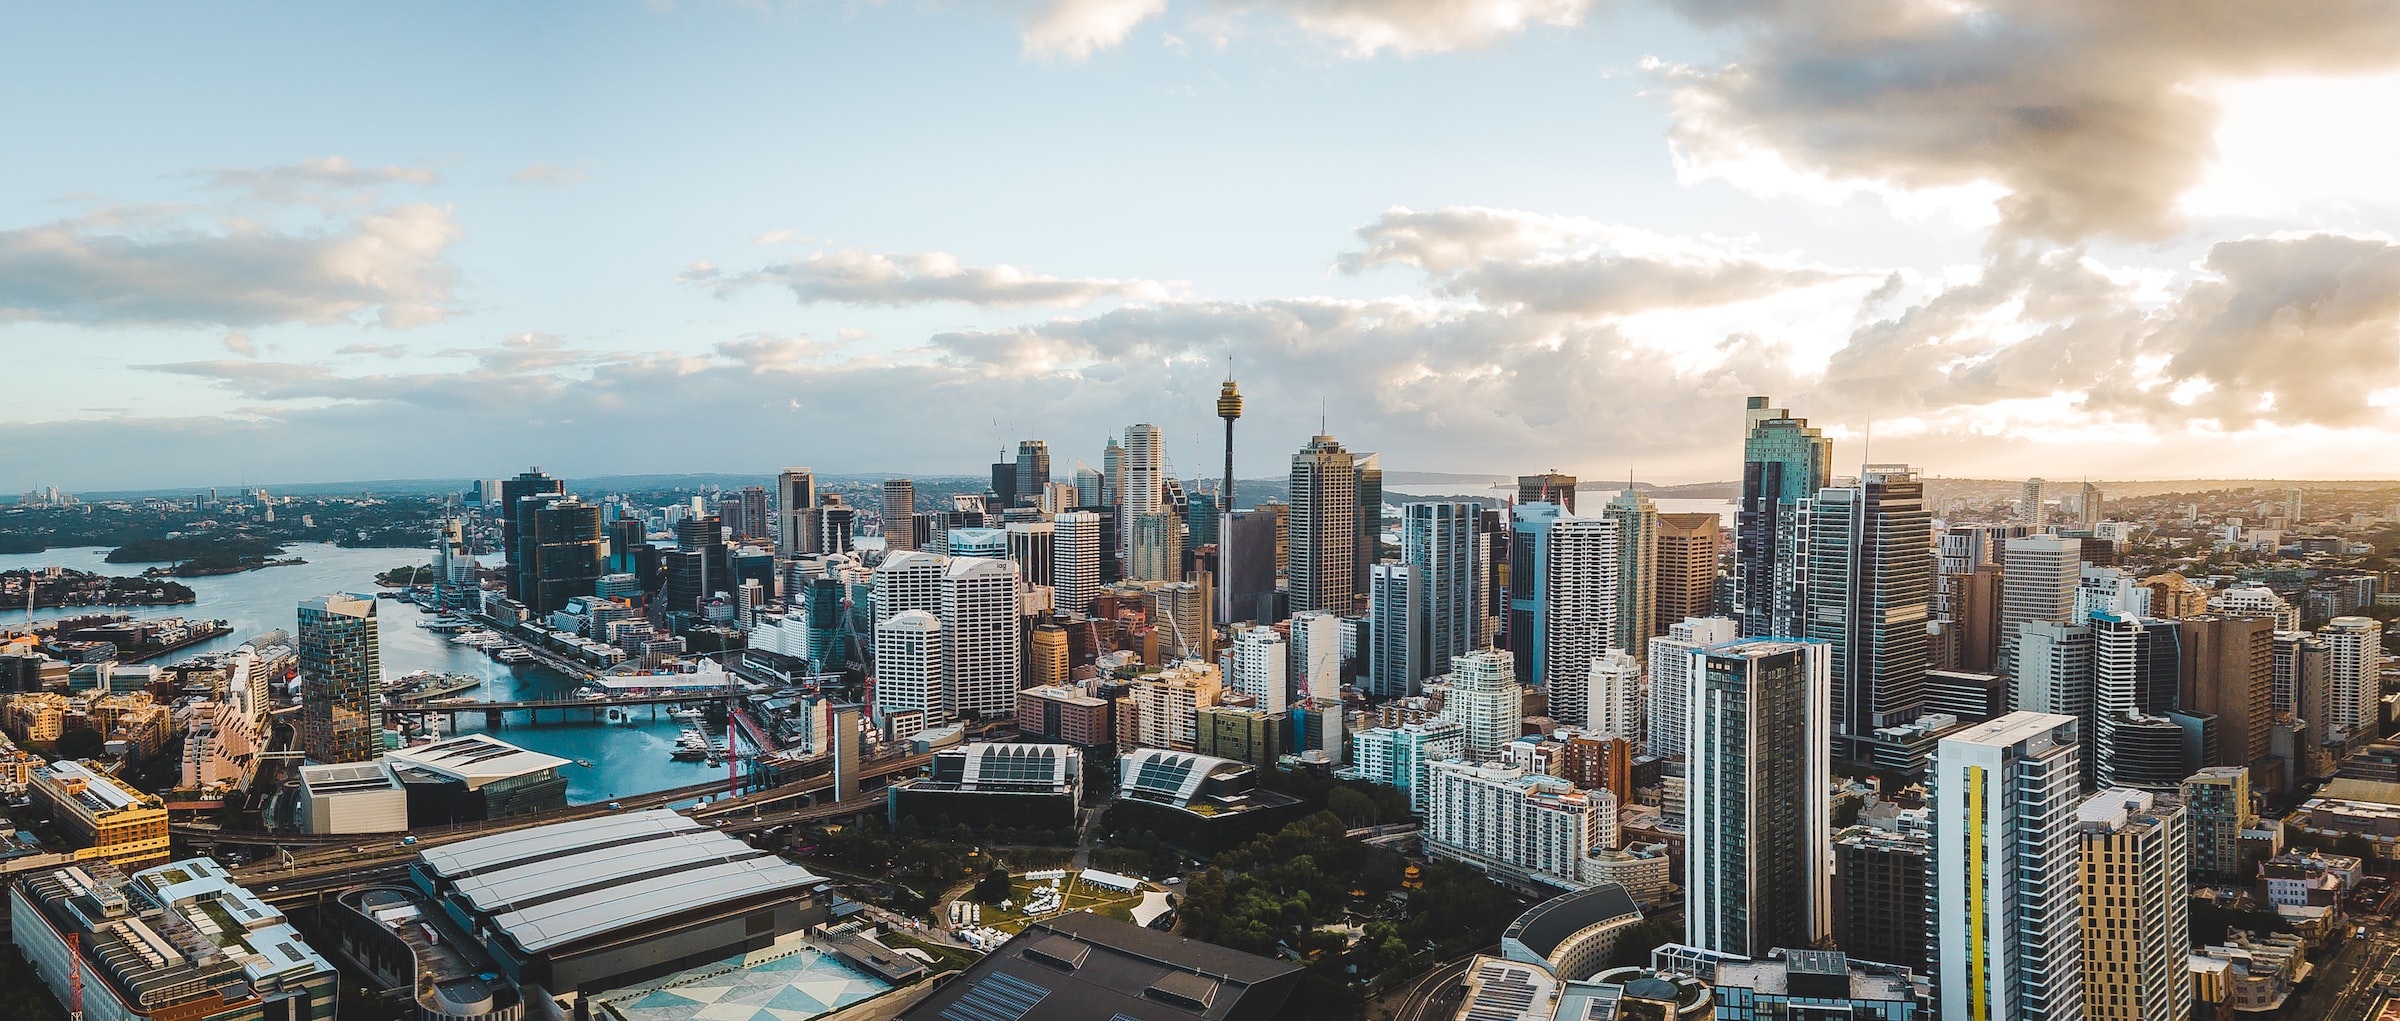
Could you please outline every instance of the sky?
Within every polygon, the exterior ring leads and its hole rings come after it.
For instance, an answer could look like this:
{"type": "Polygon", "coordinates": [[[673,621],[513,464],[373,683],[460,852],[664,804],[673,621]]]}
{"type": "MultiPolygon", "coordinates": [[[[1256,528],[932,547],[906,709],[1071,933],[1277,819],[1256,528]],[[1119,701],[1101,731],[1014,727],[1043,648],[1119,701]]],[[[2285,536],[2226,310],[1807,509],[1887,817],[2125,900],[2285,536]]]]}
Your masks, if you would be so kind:
{"type": "Polygon", "coordinates": [[[683,471],[973,474],[1025,436],[1047,439],[1062,474],[1134,421],[1160,424],[1181,474],[1215,473],[1222,456],[1212,401],[1230,366],[1249,402],[1237,442],[1242,475],[1273,475],[1321,427],[1395,471],[1566,472],[1672,483],[1738,478],[1742,399],[1765,394],[1834,435],[1837,462],[1908,462],[1941,476],[2392,478],[2400,467],[2400,182],[2400,5],[2332,0],[2298,11],[2241,0],[1664,0],[929,0],[651,3],[161,6],[45,5],[7,13],[10,158],[0,160],[0,492],[504,475],[534,464],[567,476],[683,471]]]}

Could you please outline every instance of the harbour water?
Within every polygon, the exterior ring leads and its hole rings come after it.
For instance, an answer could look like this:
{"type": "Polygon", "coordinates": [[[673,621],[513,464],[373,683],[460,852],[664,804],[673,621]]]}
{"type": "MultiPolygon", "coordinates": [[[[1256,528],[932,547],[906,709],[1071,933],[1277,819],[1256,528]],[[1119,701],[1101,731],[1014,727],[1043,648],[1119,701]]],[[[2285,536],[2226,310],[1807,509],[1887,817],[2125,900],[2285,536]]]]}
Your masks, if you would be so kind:
{"type": "MultiPolygon", "coordinates": [[[[293,544],[285,553],[308,562],[222,576],[182,579],[198,598],[196,604],[128,610],[139,617],[180,616],[227,620],[233,630],[229,636],[184,649],[155,661],[163,666],[204,652],[229,650],[268,629],[295,630],[297,604],[304,599],[333,592],[374,594],[376,573],[429,560],[426,551],[402,549],[349,549],[320,544],[293,544]]],[[[593,766],[566,765],[570,803],[585,803],[699,783],[725,769],[702,762],[674,762],[668,757],[681,728],[661,707],[654,720],[649,708],[640,708],[635,726],[591,722],[523,724],[523,714],[509,714],[510,723],[493,734],[520,746],[568,759],[592,761],[593,766]]],[[[390,680],[420,669],[484,677],[484,685],[460,696],[486,701],[562,697],[577,683],[547,668],[531,664],[507,665],[419,626],[428,614],[404,600],[377,600],[383,676],[390,680]]],[[[0,555],[0,571],[57,566],[101,574],[131,575],[150,565],[105,563],[106,547],[58,548],[36,554],[0,555]]],[[[0,616],[7,624],[109,611],[113,608],[46,608],[29,614],[21,607],[0,616]]],[[[459,715],[460,732],[484,731],[481,712],[459,715]]]]}

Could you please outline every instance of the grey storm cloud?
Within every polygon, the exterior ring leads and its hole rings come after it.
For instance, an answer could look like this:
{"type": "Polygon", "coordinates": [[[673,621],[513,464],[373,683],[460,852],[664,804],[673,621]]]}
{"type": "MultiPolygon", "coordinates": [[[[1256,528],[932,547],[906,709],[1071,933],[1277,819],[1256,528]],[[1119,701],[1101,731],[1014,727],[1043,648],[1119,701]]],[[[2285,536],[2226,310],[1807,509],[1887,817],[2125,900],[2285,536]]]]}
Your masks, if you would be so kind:
{"type": "Polygon", "coordinates": [[[444,254],[463,234],[446,207],[414,204],[353,215],[315,231],[288,231],[251,223],[205,228],[125,221],[100,215],[0,231],[0,321],[40,321],[98,325],[253,326],[285,322],[324,324],[370,319],[382,325],[403,328],[436,321],[451,313],[457,273],[444,254]]]}
{"type": "Polygon", "coordinates": [[[1989,183],[2006,190],[1999,204],[2005,235],[2064,241],[2100,236],[2154,240],[2180,229],[2177,199],[2198,182],[2211,156],[2218,112],[2207,91],[2218,83],[2276,75],[2357,73],[2400,65],[2400,6],[2376,0],[2328,0],[2299,7],[2242,0],[2007,0],[1978,4],[1942,4],[1903,0],[1685,0],[1677,6],[1696,21],[1733,30],[1739,40],[1731,60],[1715,68],[1674,68],[1677,148],[1702,164],[1769,150],[1799,170],[1913,190],[1989,183]]]}
{"type": "Polygon", "coordinates": [[[1060,278],[1031,272],[1007,265],[973,266],[945,252],[891,254],[844,248],[778,263],[747,272],[728,274],[709,263],[697,264],[678,276],[678,282],[712,288],[720,297],[755,285],[786,287],[799,301],[890,307],[947,302],[989,307],[1033,305],[1080,306],[1104,299],[1159,300],[1170,295],[1166,285],[1153,281],[1094,278],[1060,278]]]}

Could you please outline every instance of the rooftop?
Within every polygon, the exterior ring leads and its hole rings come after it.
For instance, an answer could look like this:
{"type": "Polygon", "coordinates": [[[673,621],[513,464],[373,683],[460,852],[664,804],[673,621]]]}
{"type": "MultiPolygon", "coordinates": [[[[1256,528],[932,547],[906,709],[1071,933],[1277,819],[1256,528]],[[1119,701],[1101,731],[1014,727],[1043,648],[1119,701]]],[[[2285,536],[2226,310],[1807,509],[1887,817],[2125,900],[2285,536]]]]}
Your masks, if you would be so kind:
{"type": "Polygon", "coordinates": [[[530,828],[426,850],[419,855],[427,868],[531,953],[642,925],[678,913],[780,891],[795,892],[822,882],[815,874],[671,811],[661,809],[530,828]]]}
{"type": "Polygon", "coordinates": [[[386,758],[395,766],[413,766],[464,782],[471,788],[479,788],[493,782],[564,766],[570,760],[524,749],[481,733],[471,733],[434,743],[394,750],[386,753],[386,758]]]}
{"type": "Polygon", "coordinates": [[[1293,965],[1081,912],[1031,924],[969,970],[901,1015],[904,1020],[945,1019],[975,1021],[1081,1021],[1114,1017],[1230,1021],[1273,1016],[1297,982],[1300,969],[1293,965]]]}
{"type": "Polygon", "coordinates": [[[1638,909],[1625,887],[1612,883],[1604,883],[1587,889],[1550,898],[1537,904],[1516,919],[1503,934],[1503,940],[1516,940],[1537,956],[1547,959],[1570,936],[1594,925],[1625,916],[1640,917],[1638,909]]]}

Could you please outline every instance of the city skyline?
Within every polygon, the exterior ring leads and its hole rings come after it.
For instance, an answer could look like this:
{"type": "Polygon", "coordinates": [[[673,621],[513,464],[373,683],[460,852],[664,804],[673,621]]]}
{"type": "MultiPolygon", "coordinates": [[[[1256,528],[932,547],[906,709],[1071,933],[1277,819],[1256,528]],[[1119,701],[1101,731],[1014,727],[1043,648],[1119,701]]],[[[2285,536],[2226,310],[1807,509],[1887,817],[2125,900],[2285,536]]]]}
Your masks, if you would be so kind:
{"type": "Polygon", "coordinates": [[[2346,128],[2400,96],[2400,14],[2361,8],[2295,23],[2236,6],[2210,18],[2093,17],[2033,4],[1884,16],[1870,0],[1812,5],[1264,4],[1083,0],[1006,7],[656,4],[602,10],[342,13],[160,12],[156,30],[95,48],[103,14],[63,8],[18,17],[33,51],[0,79],[53,100],[25,113],[27,137],[68,137],[109,122],[110,137],[0,169],[0,340],[31,379],[5,420],[18,443],[0,490],[442,475],[460,445],[567,473],[723,470],[806,458],[824,472],[972,473],[1029,435],[1051,442],[1062,474],[1127,422],[1157,423],[1178,472],[1215,474],[1213,395],[1230,356],[1247,400],[1237,472],[1258,479],[1318,427],[1416,472],[1480,469],[1493,453],[1594,478],[1723,481],[1740,425],[1716,410],[1745,394],[1773,394],[1848,448],[1945,476],[2368,478],[2400,428],[2400,209],[2388,187],[2392,142],[2346,128]],[[889,405],[877,450],[793,449],[889,405]],[[1895,69],[1868,83],[1827,77],[1852,61],[1895,69]],[[678,423],[720,438],[700,465],[678,423]]]}

